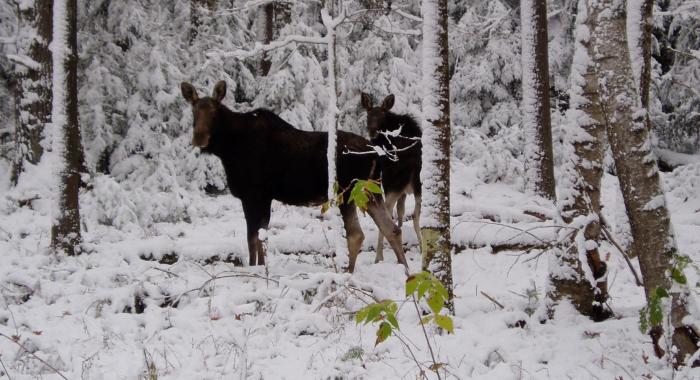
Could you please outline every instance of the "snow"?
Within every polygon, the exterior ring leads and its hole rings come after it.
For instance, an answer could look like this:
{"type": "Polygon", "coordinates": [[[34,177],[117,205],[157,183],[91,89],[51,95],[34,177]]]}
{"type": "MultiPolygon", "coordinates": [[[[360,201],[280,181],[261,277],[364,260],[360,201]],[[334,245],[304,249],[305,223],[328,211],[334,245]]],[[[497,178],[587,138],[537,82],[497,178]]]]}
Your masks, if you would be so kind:
{"type": "MultiPolygon", "coordinates": [[[[354,275],[338,271],[347,261],[347,253],[331,256],[335,249],[323,236],[328,232],[318,208],[288,207],[275,202],[268,234],[268,263],[266,267],[240,267],[232,261],[247,257],[244,222],[240,203],[228,194],[215,197],[190,195],[190,206],[198,211],[187,221],[159,222],[146,229],[104,224],[92,218],[98,208],[103,215],[119,205],[95,204],[96,196],[88,193],[81,202],[86,215],[84,239],[89,253],[78,257],[55,257],[47,253],[50,203],[35,202],[34,209],[13,207],[9,199],[0,204],[0,251],[6,253],[0,265],[0,281],[5,302],[0,310],[0,334],[18,335],[21,343],[69,378],[102,379],[144,377],[151,361],[159,379],[194,378],[210,379],[225,378],[414,378],[417,372],[406,350],[394,337],[374,348],[375,326],[356,326],[351,313],[371,301],[365,293],[380,299],[403,299],[404,270],[388,255],[388,262],[373,264],[376,229],[368,217],[360,218],[366,237],[354,275]],[[176,253],[177,262],[157,261],[176,253]]],[[[619,317],[599,324],[577,315],[567,303],[558,307],[553,320],[541,325],[535,310],[543,297],[547,268],[546,254],[507,251],[491,254],[487,243],[500,243],[515,236],[511,228],[530,229],[539,238],[556,239],[556,227],[524,212],[535,211],[551,216],[555,211],[539,205],[540,201],[508,184],[487,184],[474,175],[477,163],[453,165],[452,213],[453,236],[458,244],[484,247],[461,249],[453,261],[456,300],[455,335],[439,335],[428,331],[438,356],[455,378],[491,379],[495,378],[572,379],[605,378],[670,378],[672,370],[653,356],[649,339],[638,331],[637,311],[644,303],[643,289],[637,287],[620,254],[603,242],[601,253],[608,257],[611,305],[619,317]],[[506,307],[502,309],[482,295],[482,291],[506,307]],[[493,230],[487,215],[503,224],[493,230]],[[526,327],[515,327],[522,319],[526,327]]],[[[698,260],[700,249],[700,222],[695,211],[700,208],[700,198],[691,187],[700,185],[700,165],[692,164],[664,176],[680,251],[698,260]]],[[[13,379],[28,377],[56,378],[55,374],[5,338],[0,343],[2,359],[13,379]]],[[[430,358],[414,314],[408,306],[398,311],[402,332],[413,342],[420,361],[430,358]]],[[[420,269],[420,255],[410,223],[405,223],[403,233],[412,272],[420,269]]],[[[619,210],[623,204],[615,200],[617,181],[607,174],[603,182],[603,201],[607,209],[619,210]]],[[[684,374],[690,379],[700,376],[696,368],[684,374]]],[[[687,273],[693,283],[698,275],[687,273]]]]}

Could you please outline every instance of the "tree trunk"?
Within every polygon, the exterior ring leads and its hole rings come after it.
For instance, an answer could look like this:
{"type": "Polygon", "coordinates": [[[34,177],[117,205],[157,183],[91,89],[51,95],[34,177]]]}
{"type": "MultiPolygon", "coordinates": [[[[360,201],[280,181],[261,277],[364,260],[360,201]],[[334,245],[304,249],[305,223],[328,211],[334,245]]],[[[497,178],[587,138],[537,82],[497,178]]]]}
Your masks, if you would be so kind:
{"type": "Polygon", "coordinates": [[[448,309],[454,314],[453,289],[451,259],[450,216],[450,146],[451,130],[450,119],[448,27],[448,13],[447,0],[423,0],[422,6],[423,22],[423,83],[425,90],[423,98],[423,133],[422,144],[423,148],[421,177],[423,190],[421,226],[423,261],[423,269],[431,271],[443,284],[449,293],[448,309]]]}
{"type": "Polygon", "coordinates": [[[593,54],[586,31],[587,12],[585,0],[579,0],[575,34],[575,49],[570,80],[570,108],[567,112],[564,141],[565,161],[562,165],[561,189],[567,189],[559,195],[559,207],[563,221],[569,226],[576,229],[574,235],[569,228],[562,231],[564,242],[563,247],[557,251],[550,262],[550,280],[553,286],[550,298],[554,300],[568,298],[580,313],[588,316],[595,320],[601,320],[610,316],[602,307],[607,298],[606,265],[600,258],[599,245],[601,234],[601,209],[600,194],[603,165],[605,130],[604,120],[599,101],[598,84],[590,58],[593,54]],[[585,254],[587,267],[583,265],[579,259],[585,254]]]}
{"type": "Polygon", "coordinates": [[[546,0],[521,0],[521,21],[522,43],[523,129],[525,134],[525,164],[528,187],[537,194],[551,200],[556,198],[554,177],[549,90],[547,16],[547,9],[546,0]]]}
{"type": "Polygon", "coordinates": [[[651,78],[651,56],[652,28],[653,0],[641,0],[641,15],[640,30],[641,34],[638,43],[642,58],[642,66],[640,71],[639,88],[641,103],[642,107],[649,111],[650,88],[651,78]]]}
{"type": "Polygon", "coordinates": [[[77,0],[56,0],[54,5],[53,36],[53,92],[52,125],[56,132],[54,137],[55,151],[61,157],[59,180],[58,203],[52,226],[52,247],[55,251],[73,255],[80,254],[81,233],[80,228],[79,193],[81,182],[80,174],[82,166],[83,151],[78,120],[77,73],[78,56],[77,51],[77,0]]]}
{"type": "Polygon", "coordinates": [[[25,42],[29,44],[27,48],[21,47],[38,66],[30,68],[23,65],[16,81],[17,110],[18,120],[16,124],[16,154],[12,169],[11,177],[12,183],[16,185],[20,175],[24,170],[26,164],[37,164],[41,159],[43,152],[42,142],[44,125],[50,121],[52,96],[51,95],[51,54],[48,45],[52,37],[52,10],[53,0],[36,0],[34,6],[20,11],[21,27],[29,29],[26,33],[34,37],[25,42]]]}
{"type": "MultiPolygon", "coordinates": [[[[594,63],[599,82],[606,84],[599,86],[600,102],[606,122],[606,128],[631,228],[633,240],[631,249],[639,259],[647,301],[651,301],[659,288],[667,290],[671,297],[670,323],[673,331],[668,332],[676,349],[676,364],[683,363],[686,355],[691,354],[696,350],[697,337],[691,327],[683,324],[683,318],[688,316],[685,287],[673,282],[669,275],[675,263],[677,252],[670,219],[660,181],[660,175],[652,152],[646,120],[648,115],[642,106],[632,71],[626,36],[625,3],[614,0],[589,1],[589,24],[594,52],[594,63]]],[[[650,333],[658,355],[664,353],[659,344],[664,333],[661,325],[652,326],[650,333]]]]}
{"type": "MultiPolygon", "coordinates": [[[[264,16],[265,20],[264,27],[264,44],[268,44],[271,43],[274,37],[274,14],[275,6],[274,2],[268,2],[264,7],[264,16]]],[[[261,61],[261,72],[262,76],[267,76],[270,70],[272,63],[268,52],[264,52],[263,57],[261,61]]]]}

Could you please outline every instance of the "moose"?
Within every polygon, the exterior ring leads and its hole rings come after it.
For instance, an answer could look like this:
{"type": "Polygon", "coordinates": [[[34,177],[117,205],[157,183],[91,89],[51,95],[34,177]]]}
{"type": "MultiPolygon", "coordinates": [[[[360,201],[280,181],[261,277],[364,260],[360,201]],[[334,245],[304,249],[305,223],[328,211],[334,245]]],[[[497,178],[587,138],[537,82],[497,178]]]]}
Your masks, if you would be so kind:
{"type": "MultiPolygon", "coordinates": [[[[249,255],[249,265],[263,265],[265,261],[264,248],[258,234],[259,228],[267,229],[270,220],[272,200],[277,200],[285,204],[299,206],[320,205],[327,201],[328,166],[327,159],[328,134],[324,132],[310,132],[297,129],[269,110],[259,109],[244,113],[233,112],[221,102],[226,94],[226,82],[220,81],[215,85],[211,97],[199,97],[195,88],[189,83],[181,83],[182,96],[191,104],[193,115],[192,145],[199,148],[203,153],[216,155],[222,162],[231,194],[241,200],[246,223],[249,255]]],[[[336,155],[337,181],[340,189],[348,189],[356,179],[380,180],[376,156],[346,153],[369,150],[370,142],[361,136],[338,130],[336,155]]],[[[386,210],[382,196],[376,193],[367,204],[367,212],[390,242],[399,262],[408,268],[400,238],[400,230],[392,221],[386,210]]],[[[358,218],[356,205],[345,199],[339,205],[344,225],[349,253],[349,272],[353,272],[364,237],[358,218]]]]}
{"type": "MultiPolygon", "coordinates": [[[[390,111],[394,104],[395,98],[393,94],[388,95],[379,106],[375,107],[372,95],[362,92],[361,97],[361,104],[367,113],[367,127],[369,136],[373,145],[380,147],[388,154],[381,157],[380,164],[382,184],[386,195],[386,205],[389,215],[393,215],[394,206],[396,206],[398,228],[402,226],[405,213],[405,201],[408,194],[414,194],[415,204],[413,216],[413,225],[420,245],[422,247],[419,221],[421,209],[421,185],[420,174],[422,162],[421,130],[414,118],[406,114],[397,114],[390,111]]],[[[383,261],[383,244],[384,236],[380,230],[378,237],[375,262],[383,261]]]]}

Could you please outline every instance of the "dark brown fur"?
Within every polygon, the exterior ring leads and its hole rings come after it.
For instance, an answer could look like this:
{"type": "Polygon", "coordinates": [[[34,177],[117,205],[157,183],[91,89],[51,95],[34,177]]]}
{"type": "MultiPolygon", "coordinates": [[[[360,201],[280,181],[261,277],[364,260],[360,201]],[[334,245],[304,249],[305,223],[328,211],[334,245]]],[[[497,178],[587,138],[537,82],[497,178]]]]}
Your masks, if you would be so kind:
{"type": "MultiPolygon", "coordinates": [[[[380,159],[380,163],[382,183],[386,197],[386,205],[389,213],[393,214],[394,205],[396,205],[398,227],[402,226],[405,210],[405,201],[407,194],[414,194],[415,204],[413,222],[417,237],[420,245],[421,241],[419,222],[421,202],[421,188],[420,173],[422,162],[422,153],[420,137],[422,133],[416,121],[409,115],[400,115],[390,112],[394,102],[394,95],[387,96],[379,107],[374,107],[371,95],[361,93],[362,105],[367,112],[367,127],[372,143],[395,155],[393,160],[385,156],[380,159]],[[399,136],[388,136],[385,132],[394,132],[400,129],[399,136]]],[[[383,234],[379,232],[376,262],[383,260],[383,234]]]]}
{"type": "MultiPolygon", "coordinates": [[[[264,264],[265,253],[258,236],[258,229],[268,227],[273,199],[286,204],[304,206],[321,204],[327,200],[327,133],[302,131],[295,128],[270,111],[261,109],[245,113],[233,112],[221,103],[226,91],[226,86],[223,81],[216,84],[212,97],[199,98],[194,88],[188,83],[181,84],[183,96],[191,103],[194,115],[193,128],[193,145],[200,147],[202,152],[215,155],[221,159],[231,193],[242,201],[247,226],[250,265],[264,264]]],[[[337,178],[340,188],[348,188],[354,179],[378,178],[375,156],[339,154],[335,155],[337,160],[337,178]]],[[[407,265],[400,241],[400,231],[385,210],[382,197],[375,197],[368,206],[368,212],[383,233],[387,234],[400,263],[407,265]]],[[[348,271],[352,272],[364,236],[359,224],[355,205],[346,202],[339,206],[346,229],[350,259],[348,271]]],[[[366,139],[350,133],[338,131],[338,151],[365,151],[369,143],[366,139]]]]}

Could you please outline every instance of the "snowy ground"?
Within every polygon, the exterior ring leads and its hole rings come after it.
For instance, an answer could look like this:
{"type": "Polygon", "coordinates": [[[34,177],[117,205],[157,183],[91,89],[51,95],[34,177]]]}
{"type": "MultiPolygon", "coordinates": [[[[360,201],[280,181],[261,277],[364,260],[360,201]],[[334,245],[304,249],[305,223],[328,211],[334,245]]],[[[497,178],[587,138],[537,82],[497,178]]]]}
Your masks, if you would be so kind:
{"type": "MultiPolygon", "coordinates": [[[[0,287],[3,297],[0,320],[0,370],[13,378],[62,378],[36,358],[41,358],[69,379],[138,379],[156,373],[158,379],[415,379],[419,374],[405,347],[394,337],[374,348],[376,326],[356,326],[351,314],[371,298],[403,300],[404,273],[388,247],[384,253],[389,262],[373,264],[376,232],[366,216],[362,221],[367,238],[354,275],[341,273],[348,260],[344,252],[332,259],[327,225],[317,208],[292,208],[275,203],[269,236],[267,267],[240,267],[235,262],[247,258],[244,222],[239,202],[229,195],[198,198],[192,206],[200,210],[189,222],[160,223],[147,230],[88,224],[84,238],[91,253],[75,258],[56,258],[46,253],[50,206],[38,200],[29,207],[18,208],[5,198],[0,205],[0,287]],[[283,254],[309,252],[317,254],[283,254]]],[[[466,248],[455,256],[456,334],[439,336],[430,330],[431,343],[452,377],[481,379],[593,379],[700,378],[700,370],[675,374],[654,358],[649,339],[638,331],[638,311],[645,301],[619,254],[609,247],[611,307],[619,317],[599,324],[577,315],[566,305],[559,307],[554,319],[542,325],[532,313],[542,295],[547,269],[547,256],[504,251],[494,254],[487,248],[466,248]],[[503,309],[485,297],[482,291],[504,305],[503,309]],[[526,320],[523,329],[515,324],[526,320]]],[[[552,210],[506,185],[478,183],[471,168],[458,165],[453,174],[453,234],[459,246],[468,247],[556,238],[556,229],[539,221],[537,215],[550,215],[552,210]],[[510,228],[532,229],[534,237],[510,228]]],[[[664,177],[681,252],[700,260],[700,195],[700,165],[694,164],[664,177]]],[[[429,361],[429,356],[414,308],[401,304],[398,321],[419,361],[429,361]]],[[[621,204],[614,177],[605,177],[605,215],[612,224],[619,223],[621,204]]],[[[404,237],[408,244],[411,269],[417,272],[420,262],[410,222],[404,225],[404,237]]],[[[624,235],[624,229],[616,225],[614,231],[624,235]]]]}

